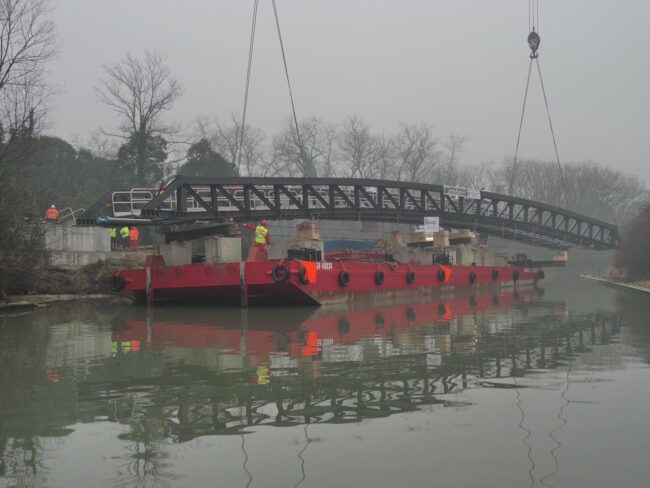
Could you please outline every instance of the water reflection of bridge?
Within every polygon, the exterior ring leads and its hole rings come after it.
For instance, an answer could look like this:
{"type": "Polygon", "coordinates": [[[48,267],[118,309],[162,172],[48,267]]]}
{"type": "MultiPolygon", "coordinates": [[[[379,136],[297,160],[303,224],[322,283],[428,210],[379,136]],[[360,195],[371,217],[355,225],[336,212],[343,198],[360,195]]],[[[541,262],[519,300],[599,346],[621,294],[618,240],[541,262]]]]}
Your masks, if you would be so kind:
{"type": "Polygon", "coordinates": [[[506,387],[513,382],[499,380],[531,370],[554,368],[593,345],[607,343],[618,328],[613,316],[571,316],[561,304],[538,301],[533,295],[506,293],[496,297],[460,297],[440,303],[399,305],[378,309],[385,319],[378,328],[377,311],[363,310],[344,313],[319,312],[296,326],[259,328],[254,316],[241,328],[219,324],[131,320],[113,334],[115,355],[98,363],[87,377],[77,382],[80,399],[91,402],[98,412],[111,412],[112,420],[126,422],[142,416],[160,419],[166,434],[182,442],[201,435],[239,433],[255,425],[286,426],[315,423],[346,423],[416,410],[428,405],[459,406],[451,393],[474,387],[506,387]],[[460,310],[467,308],[462,315],[444,316],[443,307],[460,310]],[[180,336],[177,327],[182,327],[185,334],[180,336]]]}

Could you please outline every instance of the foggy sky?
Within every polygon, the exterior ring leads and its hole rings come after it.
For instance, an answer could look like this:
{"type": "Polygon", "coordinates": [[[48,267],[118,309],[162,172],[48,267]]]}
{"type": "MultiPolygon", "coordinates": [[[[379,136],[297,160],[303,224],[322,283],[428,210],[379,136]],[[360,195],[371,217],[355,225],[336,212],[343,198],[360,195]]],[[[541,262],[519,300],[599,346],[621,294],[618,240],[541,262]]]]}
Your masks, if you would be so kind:
{"type": "MultiPolygon", "coordinates": [[[[514,153],[528,61],[528,9],[526,0],[277,0],[299,119],[314,115],[335,123],[354,113],[364,118],[376,132],[390,134],[402,123],[428,122],[441,138],[453,132],[469,137],[463,162],[500,161],[514,153]]],[[[83,140],[97,127],[112,128],[117,122],[111,111],[96,101],[95,90],[104,64],[121,60],[127,51],[137,54],[151,48],[168,54],[171,71],[183,84],[186,91],[167,118],[189,125],[199,114],[226,120],[231,112],[241,112],[246,69],[253,0],[56,0],[54,15],[62,53],[51,66],[52,79],[62,89],[51,115],[51,132],[70,140],[83,140]]],[[[561,158],[566,161],[591,160],[639,175],[650,183],[650,59],[647,37],[650,3],[644,0],[540,0],[540,60],[561,158]]],[[[261,0],[247,121],[271,134],[278,130],[290,107],[270,0],[261,0]]],[[[533,80],[520,150],[522,157],[553,159],[554,155],[539,83],[533,80]]]]}

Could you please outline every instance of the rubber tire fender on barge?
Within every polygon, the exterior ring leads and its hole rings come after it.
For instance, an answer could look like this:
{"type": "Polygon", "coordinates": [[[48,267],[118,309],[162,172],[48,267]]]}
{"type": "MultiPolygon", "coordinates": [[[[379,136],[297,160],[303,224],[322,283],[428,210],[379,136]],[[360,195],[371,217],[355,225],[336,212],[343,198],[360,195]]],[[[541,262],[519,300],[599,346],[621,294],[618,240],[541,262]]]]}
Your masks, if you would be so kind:
{"type": "Polygon", "coordinates": [[[406,280],[408,284],[412,284],[415,280],[416,276],[415,277],[415,272],[411,270],[409,270],[406,275],[406,280]]]}
{"type": "Polygon", "coordinates": [[[288,267],[284,264],[277,264],[273,269],[271,274],[272,279],[277,283],[283,283],[288,279],[290,275],[290,271],[288,267]]]}
{"type": "Polygon", "coordinates": [[[384,282],[385,276],[383,272],[384,271],[377,270],[379,271],[376,271],[374,278],[375,283],[378,285],[382,285],[384,282]]]}
{"type": "Polygon", "coordinates": [[[439,282],[444,282],[446,278],[446,274],[445,270],[441,269],[440,269],[437,274],[437,278],[439,282]]]}
{"type": "Polygon", "coordinates": [[[298,278],[301,284],[306,285],[308,285],[310,282],[306,274],[307,271],[305,267],[301,266],[298,273],[298,278]]]}
{"type": "Polygon", "coordinates": [[[111,287],[113,291],[118,292],[122,290],[125,286],[125,281],[123,277],[116,273],[116,274],[113,275],[112,281],[112,285],[111,287]]]}
{"type": "Polygon", "coordinates": [[[338,282],[341,287],[346,287],[349,285],[350,281],[350,274],[346,271],[341,271],[339,274],[338,278],[338,282]]]}
{"type": "Polygon", "coordinates": [[[471,284],[474,284],[476,280],[477,276],[475,272],[473,271],[472,270],[469,274],[469,280],[471,284]]]}
{"type": "Polygon", "coordinates": [[[492,276],[493,280],[497,280],[499,276],[499,270],[495,269],[493,269],[492,272],[492,276]]]}
{"type": "Polygon", "coordinates": [[[544,279],[545,277],[545,272],[543,270],[539,270],[539,274],[538,272],[539,279],[544,279]]]}

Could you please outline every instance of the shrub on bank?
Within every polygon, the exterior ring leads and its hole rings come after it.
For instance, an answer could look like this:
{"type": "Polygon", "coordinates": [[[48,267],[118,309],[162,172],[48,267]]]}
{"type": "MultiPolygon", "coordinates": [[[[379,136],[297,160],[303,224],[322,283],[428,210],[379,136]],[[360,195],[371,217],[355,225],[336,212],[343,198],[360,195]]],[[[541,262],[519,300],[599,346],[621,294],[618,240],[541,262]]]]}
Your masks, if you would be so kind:
{"type": "Polygon", "coordinates": [[[617,255],[616,265],[632,280],[637,280],[650,279],[650,203],[646,203],[642,207],[637,216],[624,227],[622,234],[622,244],[617,255]]]}
{"type": "Polygon", "coordinates": [[[44,240],[40,225],[26,220],[9,212],[4,212],[0,211],[0,219],[3,223],[0,235],[0,298],[7,294],[17,294],[30,292],[48,265],[48,254],[45,249],[44,240]]]}

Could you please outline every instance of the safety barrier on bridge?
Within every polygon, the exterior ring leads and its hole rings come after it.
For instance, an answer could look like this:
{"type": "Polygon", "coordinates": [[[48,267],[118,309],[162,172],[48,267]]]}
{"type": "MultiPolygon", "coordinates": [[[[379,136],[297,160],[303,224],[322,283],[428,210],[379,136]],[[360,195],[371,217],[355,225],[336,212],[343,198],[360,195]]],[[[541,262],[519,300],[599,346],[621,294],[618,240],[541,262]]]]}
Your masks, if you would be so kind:
{"type": "Polygon", "coordinates": [[[128,219],[152,223],[188,223],[200,221],[253,220],[261,218],[284,219],[363,220],[421,224],[425,216],[440,216],[440,226],[471,229],[481,233],[556,249],[575,247],[604,250],[618,248],[620,238],[616,225],[593,219],[559,207],[506,195],[483,191],[462,191],[440,185],[393,181],[331,178],[271,178],[251,177],[245,178],[191,177],[177,176],[160,189],[138,189],[111,192],[86,212],[79,220],[81,225],[96,225],[97,218],[128,219]]]}

